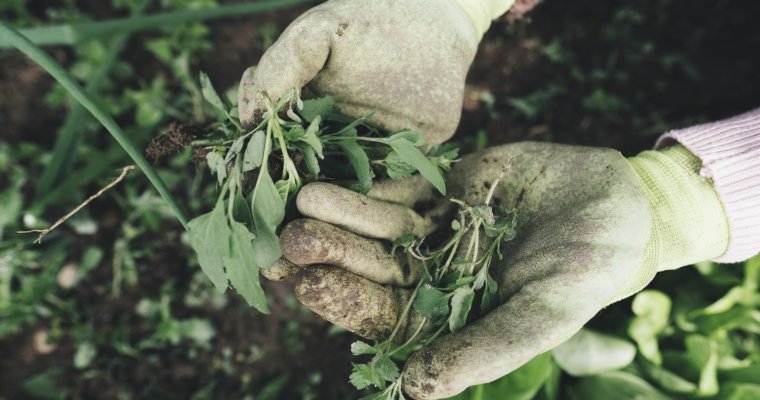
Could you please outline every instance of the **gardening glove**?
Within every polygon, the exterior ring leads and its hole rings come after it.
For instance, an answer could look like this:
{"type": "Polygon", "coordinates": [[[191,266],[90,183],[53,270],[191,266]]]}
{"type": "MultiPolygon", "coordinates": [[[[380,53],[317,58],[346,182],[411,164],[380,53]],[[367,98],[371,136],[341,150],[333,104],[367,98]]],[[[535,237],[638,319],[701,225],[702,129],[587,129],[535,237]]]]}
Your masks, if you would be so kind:
{"type": "MultiPolygon", "coordinates": [[[[415,399],[437,399],[455,395],[469,386],[493,381],[568,339],[605,306],[640,291],[660,272],[721,255],[728,246],[728,228],[724,211],[710,181],[698,175],[701,161],[679,145],[625,159],[617,150],[528,142],[495,147],[466,157],[450,172],[447,182],[451,196],[474,206],[484,204],[491,185],[498,180],[491,203],[517,211],[517,237],[502,245],[503,258],[492,263],[491,272],[498,284],[497,301],[499,306],[457,332],[441,337],[412,355],[404,368],[403,389],[415,399]]],[[[322,182],[305,186],[297,198],[297,207],[308,219],[294,221],[283,230],[280,243],[284,256],[297,265],[309,265],[297,276],[296,295],[300,301],[326,319],[370,339],[387,338],[412,292],[408,287],[421,275],[418,266],[390,253],[388,242],[410,232],[419,237],[450,224],[451,219],[441,218],[440,203],[429,213],[417,213],[413,207],[432,200],[433,189],[418,178],[407,181],[380,184],[366,196],[322,182]]],[[[400,326],[401,340],[411,335],[421,317],[414,314],[400,326]]]]}
{"type": "Polygon", "coordinates": [[[244,126],[250,129],[258,123],[266,109],[266,98],[274,102],[293,90],[297,95],[305,85],[316,96],[330,95],[335,98],[337,111],[358,118],[374,112],[370,120],[373,125],[391,132],[407,129],[418,130],[429,144],[439,144],[452,136],[460,119],[466,76],[475,55],[479,41],[493,18],[506,12],[514,0],[331,0],[309,10],[292,23],[262,57],[257,67],[250,67],[243,75],[238,93],[239,115],[244,126]]]}

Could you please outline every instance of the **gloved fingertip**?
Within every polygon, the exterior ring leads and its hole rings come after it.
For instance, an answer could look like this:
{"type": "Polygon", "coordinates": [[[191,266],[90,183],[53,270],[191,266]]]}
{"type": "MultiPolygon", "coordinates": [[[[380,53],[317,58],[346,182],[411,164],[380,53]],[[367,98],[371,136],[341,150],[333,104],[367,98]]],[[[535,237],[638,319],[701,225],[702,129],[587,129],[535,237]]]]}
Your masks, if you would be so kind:
{"type": "Polygon", "coordinates": [[[441,357],[441,351],[435,351],[433,347],[428,346],[419,350],[412,355],[407,362],[404,368],[403,374],[404,378],[403,383],[403,390],[412,398],[418,400],[427,400],[448,398],[457,395],[466,389],[466,386],[457,385],[457,380],[450,376],[446,376],[449,369],[449,364],[452,360],[445,356],[441,357]]]}
{"type": "Polygon", "coordinates": [[[296,275],[302,268],[296,265],[282,257],[271,266],[266,268],[261,268],[260,271],[262,276],[271,281],[281,281],[296,275]]]}
{"type": "Polygon", "coordinates": [[[325,266],[305,267],[302,272],[298,274],[294,291],[297,299],[303,304],[326,320],[368,339],[380,340],[388,336],[394,327],[399,310],[392,290],[350,273],[343,271],[338,268],[325,266]]]}
{"type": "Polygon", "coordinates": [[[299,265],[305,265],[309,264],[311,259],[308,255],[314,251],[315,245],[313,235],[309,234],[306,225],[308,220],[300,219],[291,222],[283,228],[280,234],[280,249],[285,259],[294,264],[299,265]]]}

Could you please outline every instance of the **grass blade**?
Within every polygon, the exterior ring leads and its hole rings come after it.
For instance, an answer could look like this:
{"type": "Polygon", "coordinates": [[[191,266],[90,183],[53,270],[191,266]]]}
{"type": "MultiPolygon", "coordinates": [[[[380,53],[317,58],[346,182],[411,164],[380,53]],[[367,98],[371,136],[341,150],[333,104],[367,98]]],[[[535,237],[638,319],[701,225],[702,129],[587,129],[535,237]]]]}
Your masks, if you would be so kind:
{"type": "Polygon", "coordinates": [[[165,184],[157,173],[143,156],[128,140],[123,132],[111,116],[98,107],[90,97],[59,64],[37,46],[0,20],[0,36],[37,63],[59,82],[62,86],[104,126],[135,163],[143,172],[185,228],[187,227],[187,219],[179,208],[165,184]]]}
{"type": "MultiPolygon", "coordinates": [[[[47,168],[43,172],[35,187],[35,200],[39,200],[44,194],[51,190],[54,183],[59,181],[61,177],[69,173],[73,162],[77,155],[77,148],[81,138],[85,133],[83,128],[88,117],[87,110],[78,104],[74,104],[68,113],[64,122],[59,132],[53,149],[52,156],[47,168]]],[[[130,36],[129,34],[119,34],[111,39],[107,46],[108,50],[103,61],[92,75],[85,88],[85,92],[93,96],[100,92],[112,67],[130,36]]],[[[151,0],[144,0],[139,6],[135,13],[139,15],[151,0]]]]}
{"type": "MultiPolygon", "coordinates": [[[[90,38],[99,38],[118,33],[136,32],[140,30],[159,29],[179,24],[214,19],[252,14],[280,9],[298,5],[314,3],[314,0],[264,0],[255,2],[246,2],[215,7],[175,11],[96,22],[56,25],[21,30],[21,34],[37,45],[72,45],[90,38]]],[[[0,48],[14,47],[12,39],[0,36],[0,48]]]]}

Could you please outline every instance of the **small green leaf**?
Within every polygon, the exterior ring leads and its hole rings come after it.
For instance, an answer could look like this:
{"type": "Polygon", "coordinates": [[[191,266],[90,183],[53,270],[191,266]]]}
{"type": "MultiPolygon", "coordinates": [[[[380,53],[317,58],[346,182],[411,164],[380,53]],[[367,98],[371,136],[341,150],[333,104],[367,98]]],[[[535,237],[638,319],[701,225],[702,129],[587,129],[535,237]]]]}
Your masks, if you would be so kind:
{"type": "MultiPolygon", "coordinates": [[[[497,380],[487,384],[470,387],[465,392],[446,400],[529,400],[540,397],[535,396],[550,376],[553,370],[553,363],[549,352],[540,355],[511,373],[497,380]]],[[[605,400],[616,399],[615,397],[610,397],[605,400]]]]}
{"type": "Polygon", "coordinates": [[[664,293],[652,290],[645,290],[636,295],[632,305],[633,311],[636,316],[630,323],[628,329],[628,334],[637,344],[642,355],[651,361],[656,365],[661,365],[662,359],[657,340],[657,336],[667,327],[671,308],[671,300],[664,293]]]}
{"type": "Polygon", "coordinates": [[[244,141],[245,143],[245,138],[241,136],[234,140],[227,152],[227,153],[224,159],[224,163],[228,163],[243,149],[244,141]]]}
{"type": "Polygon", "coordinates": [[[77,350],[74,356],[74,364],[75,368],[79,369],[83,369],[89,367],[92,362],[97,354],[97,350],[95,346],[90,342],[86,341],[81,343],[77,346],[77,350]]]}
{"type": "Polygon", "coordinates": [[[406,234],[393,241],[391,252],[393,255],[399,247],[403,248],[405,251],[414,244],[415,240],[414,236],[411,234],[406,234]]]}
{"type": "Polygon", "coordinates": [[[252,243],[257,264],[262,268],[267,268],[276,262],[281,256],[278,237],[275,233],[278,227],[283,220],[285,215],[285,205],[279,192],[266,169],[262,169],[262,173],[259,176],[256,187],[251,197],[251,206],[253,214],[254,225],[256,229],[256,237],[252,243]]]}
{"type": "Polygon", "coordinates": [[[384,353],[377,353],[372,362],[372,365],[377,375],[382,379],[386,381],[391,382],[397,379],[400,375],[400,371],[397,365],[391,360],[389,356],[384,353]]]}
{"type": "Polygon", "coordinates": [[[384,164],[386,168],[386,171],[389,177],[394,180],[399,180],[408,177],[418,170],[409,164],[402,160],[397,151],[391,151],[384,160],[384,164]]]}
{"type": "Polygon", "coordinates": [[[259,168],[262,164],[265,151],[264,147],[266,142],[266,134],[262,131],[258,131],[254,133],[249,141],[244,154],[242,172],[247,172],[259,168]]]}
{"type": "Polygon", "coordinates": [[[454,291],[453,295],[451,298],[451,313],[449,317],[449,327],[452,333],[457,331],[466,325],[468,315],[471,308],[474,296],[474,290],[470,287],[460,287],[454,291]]]}
{"type": "Polygon", "coordinates": [[[415,144],[404,137],[398,137],[395,135],[383,141],[397,152],[402,160],[418,170],[420,174],[434,185],[442,195],[446,195],[446,189],[444,179],[439,168],[426,157],[415,144]]]}
{"type": "Polygon", "coordinates": [[[369,354],[375,354],[379,351],[375,347],[370,345],[365,342],[361,341],[356,341],[351,344],[351,351],[354,356],[364,355],[369,354]]]}
{"type": "Polygon", "coordinates": [[[385,385],[383,379],[381,379],[372,367],[368,364],[353,364],[353,371],[350,376],[349,381],[353,386],[361,390],[373,386],[383,389],[385,385]]]}
{"type": "Polygon", "coordinates": [[[218,182],[219,186],[223,184],[227,176],[227,172],[226,165],[224,158],[218,153],[214,151],[210,151],[206,156],[206,160],[209,167],[213,173],[217,175],[218,182]]]}
{"type": "MultiPolygon", "coordinates": [[[[224,258],[224,263],[230,283],[247,302],[248,304],[263,313],[268,314],[269,310],[264,292],[260,285],[259,278],[259,270],[262,266],[256,262],[256,255],[253,250],[252,242],[256,237],[242,224],[233,220],[231,227],[230,256],[224,258]]],[[[262,267],[268,267],[268,265],[262,267]]]]}
{"type": "Polygon", "coordinates": [[[316,155],[315,151],[313,147],[305,143],[296,143],[296,145],[304,157],[304,162],[306,166],[309,173],[315,176],[319,176],[320,170],[319,162],[316,155]]]}
{"type": "Polygon", "coordinates": [[[201,88],[201,92],[205,100],[217,109],[225,113],[225,115],[228,111],[224,103],[218,93],[213,86],[207,74],[203,72],[200,72],[199,75],[200,84],[201,88]]]}
{"type": "Polygon", "coordinates": [[[223,257],[229,257],[230,252],[229,243],[231,232],[226,220],[223,200],[219,201],[212,212],[200,216],[188,222],[188,234],[190,242],[198,257],[198,261],[202,269],[219,291],[224,292],[227,287],[227,278],[224,271],[223,262],[223,257]]]}
{"type": "Polygon", "coordinates": [[[329,96],[320,98],[307,100],[303,100],[303,106],[300,112],[301,116],[303,116],[306,121],[311,122],[318,116],[324,116],[333,111],[335,102],[334,98],[329,96]]]}
{"type": "Polygon", "coordinates": [[[449,312],[449,307],[448,302],[449,296],[429,284],[421,286],[416,295],[413,304],[414,309],[427,318],[433,321],[436,321],[446,316],[449,312]]]}
{"type": "Polygon", "coordinates": [[[571,388],[570,397],[571,400],[608,400],[612,399],[619,400],[672,400],[660,392],[642,379],[630,373],[619,371],[612,371],[584,378],[571,388]]]}
{"type": "MultiPolygon", "coordinates": [[[[371,187],[374,174],[371,169],[369,159],[363,148],[354,140],[347,139],[349,140],[341,140],[337,142],[339,147],[344,151],[351,165],[355,172],[359,182],[358,185],[359,190],[363,193],[368,192],[371,187]]],[[[356,136],[355,130],[351,136],[356,136]]]]}
{"type": "Polygon", "coordinates": [[[557,347],[552,352],[555,360],[564,371],[573,376],[585,376],[598,374],[604,372],[621,369],[631,364],[636,356],[636,347],[628,341],[613,336],[597,333],[588,329],[582,329],[568,340],[557,347]]]}
{"type": "Polygon", "coordinates": [[[282,197],[271,177],[265,168],[260,175],[253,193],[251,204],[251,208],[253,212],[254,223],[257,230],[264,229],[274,232],[283,220],[285,215],[285,205],[282,197]]]}
{"type": "Polygon", "coordinates": [[[323,151],[323,147],[322,143],[320,139],[317,135],[319,128],[321,117],[317,116],[311,123],[305,132],[301,140],[309,144],[314,150],[320,159],[324,159],[323,151]]]}

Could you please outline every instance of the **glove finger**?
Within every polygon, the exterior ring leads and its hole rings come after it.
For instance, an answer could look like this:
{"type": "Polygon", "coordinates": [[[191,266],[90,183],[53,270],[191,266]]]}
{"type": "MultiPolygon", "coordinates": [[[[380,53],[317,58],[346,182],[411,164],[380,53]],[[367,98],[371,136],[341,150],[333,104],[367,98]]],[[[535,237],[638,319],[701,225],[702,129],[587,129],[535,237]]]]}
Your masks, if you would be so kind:
{"type": "Polygon", "coordinates": [[[275,102],[292,90],[297,94],[301,88],[311,81],[323,67],[329,55],[331,39],[336,30],[337,23],[331,14],[318,10],[310,10],[297,19],[286,29],[278,40],[264,53],[257,67],[248,68],[242,76],[238,93],[238,109],[241,122],[246,129],[252,129],[257,125],[266,109],[267,98],[275,102]]]}
{"type": "Polygon", "coordinates": [[[281,281],[289,278],[297,274],[301,268],[289,261],[283,256],[272,265],[268,267],[260,269],[261,275],[267,279],[273,281],[281,281]]]}
{"type": "Polygon", "coordinates": [[[298,265],[325,264],[336,266],[380,284],[387,284],[404,287],[411,286],[418,281],[421,275],[421,269],[415,264],[411,266],[391,255],[386,246],[381,242],[363,237],[318,220],[308,219],[301,219],[289,223],[282,231],[280,237],[280,246],[283,254],[289,261],[298,265]]]}
{"type": "MultiPolygon", "coordinates": [[[[606,305],[622,281],[610,267],[607,274],[587,267],[578,266],[578,273],[560,273],[525,285],[503,305],[456,333],[440,338],[411,356],[405,367],[404,390],[412,397],[419,400],[444,398],[456,395],[468,387],[493,381],[513,371],[540,354],[558,345],[573,335],[601,309],[606,305]]],[[[564,257],[558,253],[557,262],[574,258],[566,251],[564,257]]],[[[544,256],[538,253],[532,261],[544,256]]],[[[564,270],[556,265],[555,271],[564,270]]],[[[575,259],[585,259],[581,256],[575,259]]]]}
{"type": "MultiPolygon", "coordinates": [[[[326,266],[305,267],[296,278],[295,295],[300,302],[326,320],[368,339],[377,340],[384,340],[391,334],[411,295],[411,290],[384,286],[338,268],[326,266]]],[[[400,342],[404,341],[417,330],[418,326],[425,323],[419,315],[412,312],[399,328],[393,340],[400,342]]]]}
{"type": "Polygon", "coordinates": [[[413,210],[402,205],[380,201],[350,190],[326,183],[312,183],[302,188],[297,198],[296,202],[298,209],[303,215],[336,225],[356,234],[377,239],[394,240],[407,234],[411,234],[417,237],[423,237],[435,230],[437,224],[430,218],[424,218],[413,210]]]}
{"type": "Polygon", "coordinates": [[[436,188],[426,179],[420,175],[413,175],[409,177],[401,180],[395,180],[389,179],[375,183],[367,194],[367,196],[374,199],[391,203],[399,204],[412,209],[419,203],[430,202],[434,200],[438,197],[436,188]]]}

